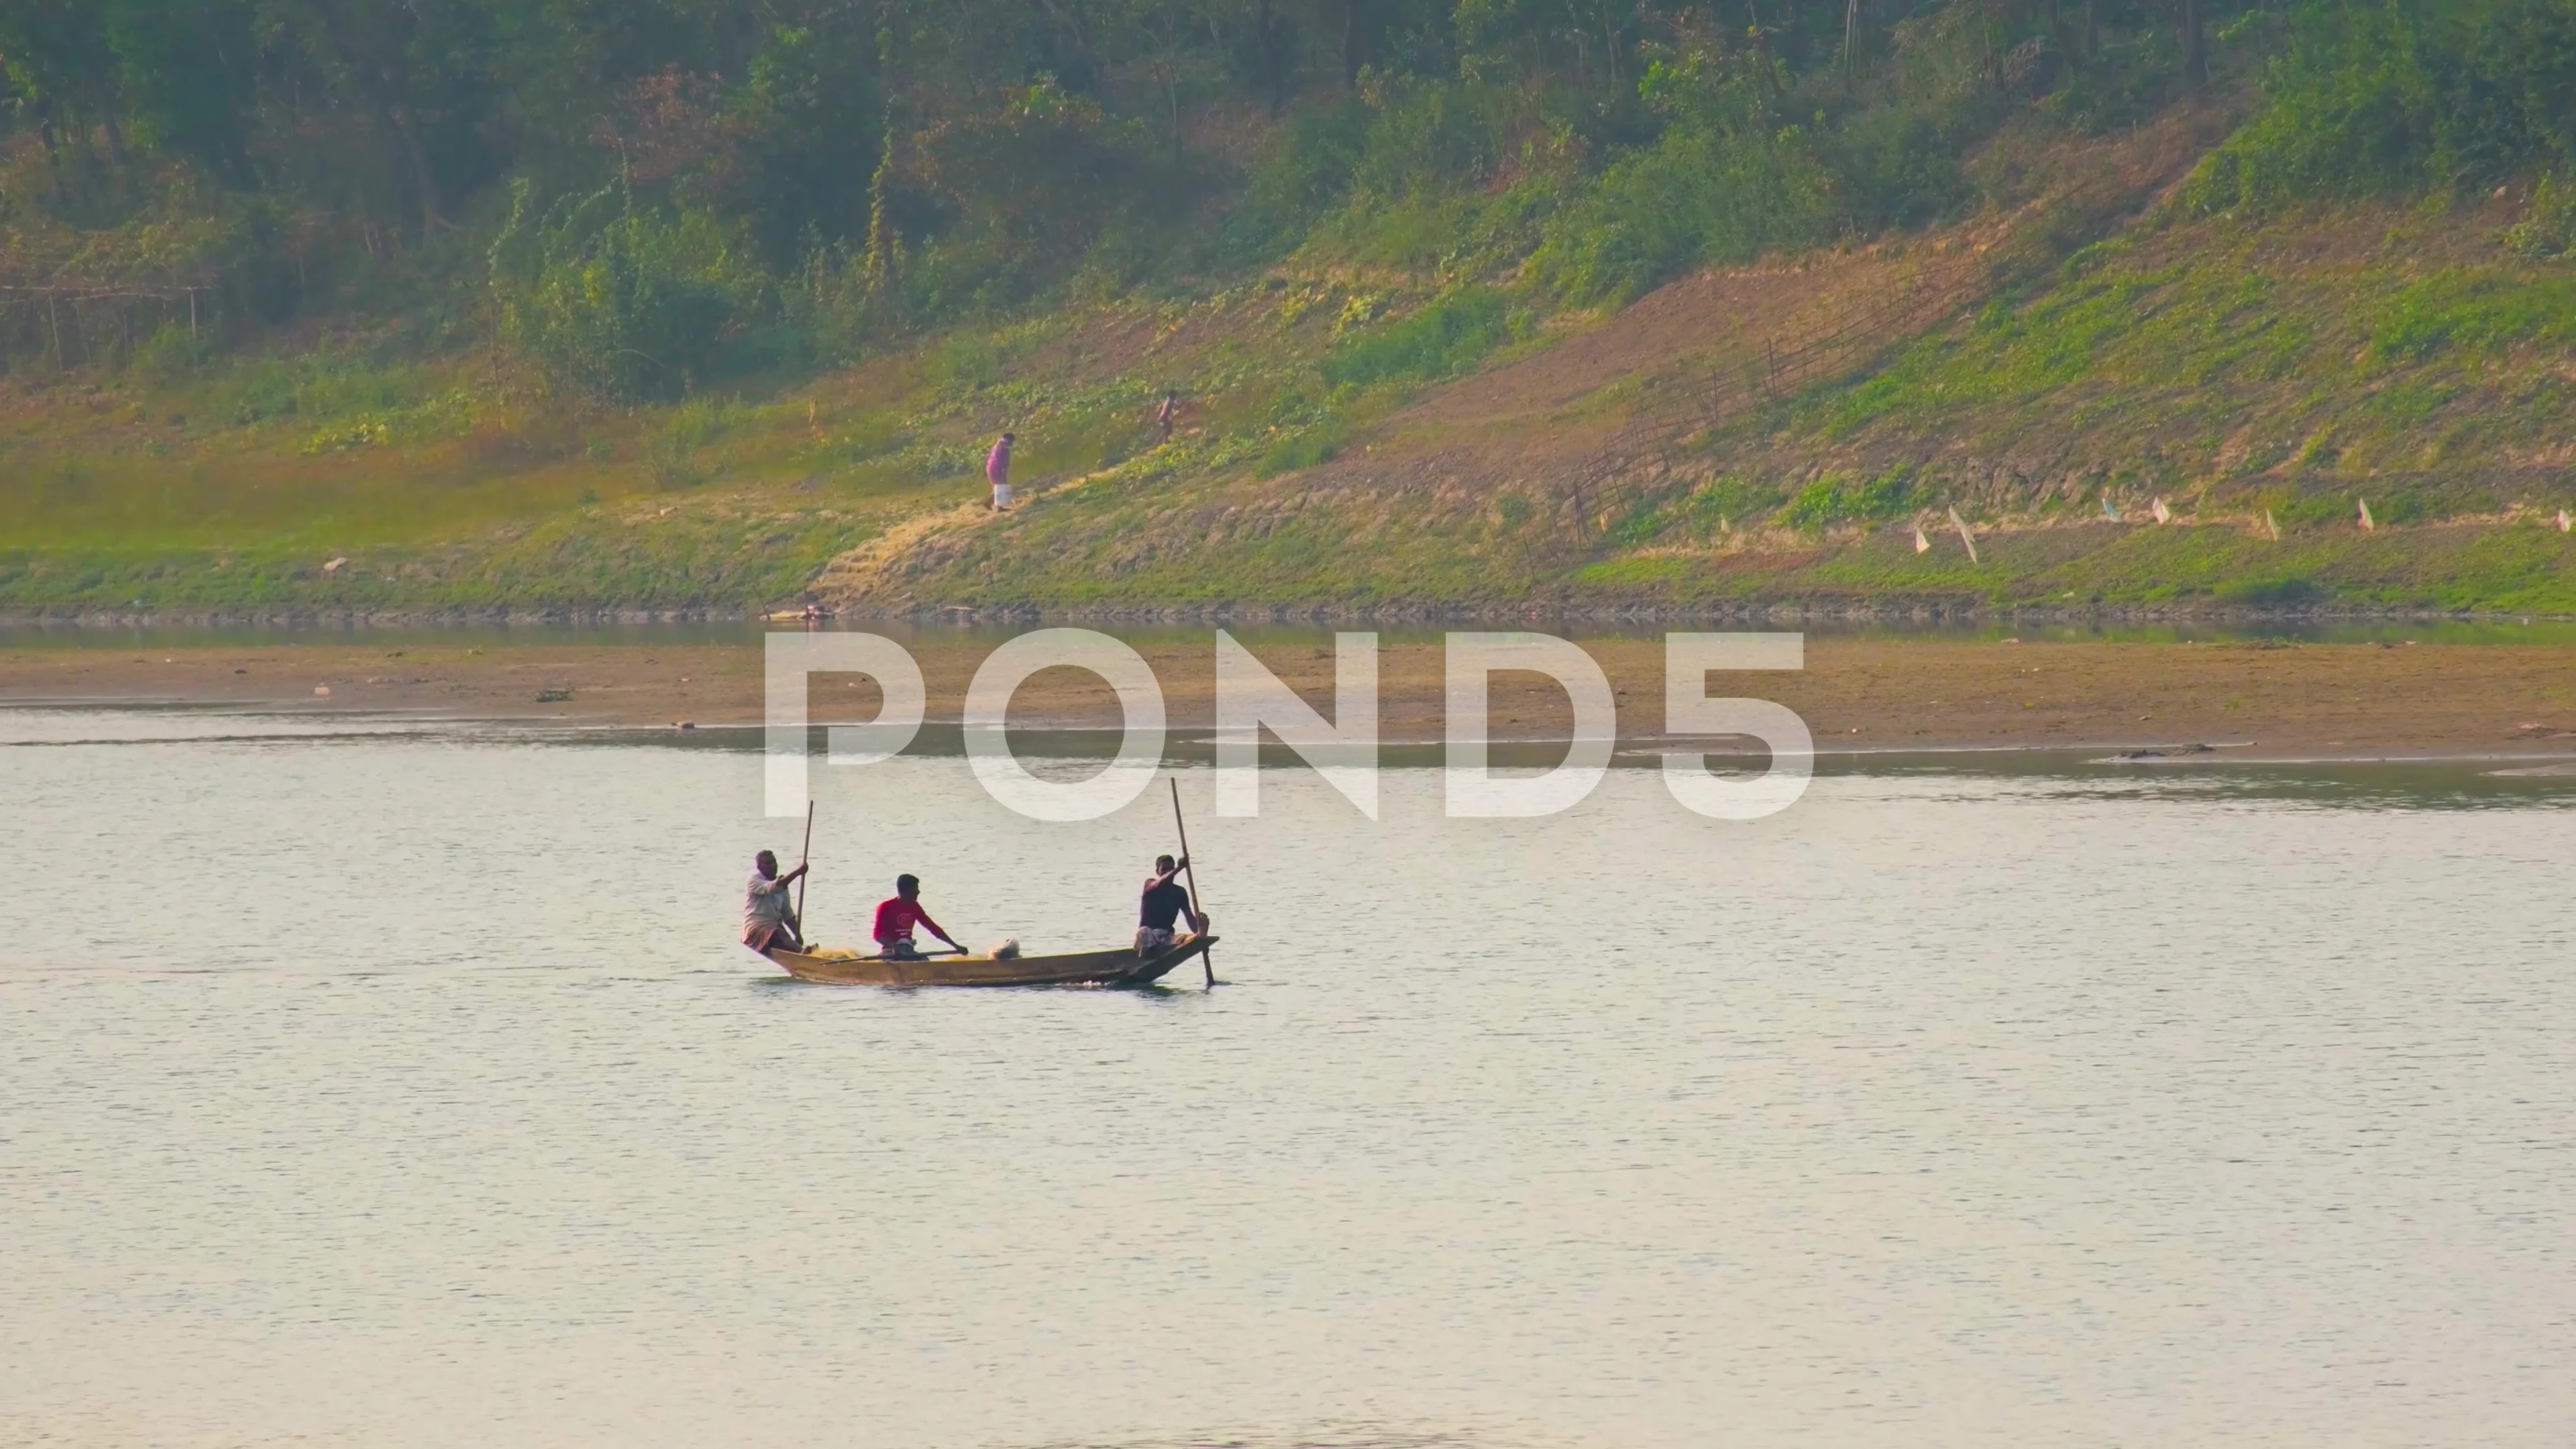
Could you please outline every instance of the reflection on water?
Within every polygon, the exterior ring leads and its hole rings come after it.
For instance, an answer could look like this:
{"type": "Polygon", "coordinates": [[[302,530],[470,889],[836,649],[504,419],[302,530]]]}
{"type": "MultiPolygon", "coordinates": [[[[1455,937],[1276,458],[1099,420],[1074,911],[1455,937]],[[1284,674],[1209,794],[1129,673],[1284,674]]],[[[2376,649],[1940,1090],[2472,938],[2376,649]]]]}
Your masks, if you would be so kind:
{"type": "Polygon", "coordinates": [[[2016,782],[2058,799],[2146,799],[2285,804],[2365,810],[2422,810],[2525,809],[2576,804],[2576,771],[2562,765],[2515,768],[2493,760],[2298,762],[2229,761],[2223,757],[2179,763],[2106,763],[2094,752],[1997,751],[1932,758],[1920,756],[1846,757],[1819,762],[1819,772],[1958,782],[1973,791],[1977,782],[2016,782]]]}
{"type": "MultiPolygon", "coordinates": [[[[2250,759],[2224,752],[2159,760],[2123,760],[2090,748],[1919,751],[1871,751],[1824,754],[1815,762],[1818,776],[2009,782],[2074,798],[2165,798],[2264,800],[2369,809],[2520,808],[2576,800],[2576,762],[2519,763],[2497,758],[2341,762],[2250,759]]],[[[532,743],[559,749],[647,749],[706,753],[758,753],[765,733],[758,725],[672,729],[619,726],[552,726],[349,713],[323,716],[232,706],[154,706],[113,709],[0,707],[0,748],[40,746],[296,743],[406,739],[501,746],[532,743]]],[[[1308,763],[1379,765],[1391,770],[1437,770],[1446,758],[1440,744],[1388,743],[1374,751],[1325,747],[1308,756],[1266,737],[1259,753],[1266,768],[1296,770],[1308,763]]],[[[1117,730],[1013,728],[1008,734],[1015,754],[1032,761],[1107,761],[1124,741],[1117,730]]],[[[1488,749],[1494,769],[1549,769],[1566,757],[1564,742],[1496,743],[1488,749]]],[[[913,758],[963,758],[963,730],[954,723],[928,722],[906,749],[913,758]]],[[[1214,737],[1205,730],[1177,729],[1167,735],[1164,759],[1174,767],[1214,763],[1214,737]]],[[[1618,748],[1610,759],[1612,769],[1659,771],[1673,744],[1618,748]]],[[[1760,770],[1767,760],[1722,742],[1709,768],[1760,770]]],[[[827,728],[808,729],[809,755],[818,763],[828,756],[827,728]]],[[[1058,771],[1039,763],[1031,767],[1050,778],[1086,778],[1089,770],[1058,771]]]]}
{"type": "MultiPolygon", "coordinates": [[[[1305,774],[1274,776],[1259,820],[1215,818],[1202,769],[1183,770],[1201,890],[1223,933],[1217,991],[874,992],[789,984],[730,944],[746,859],[802,827],[758,819],[758,756],[672,738],[626,749],[492,733],[108,743],[111,719],[50,715],[51,745],[0,750],[0,1442],[96,1445],[869,1445],[872,1449],[1450,1446],[1475,1449],[2164,1444],[2565,1444],[2576,1436],[2576,1002],[2564,871],[2576,848],[2566,783],[2451,773],[2009,770],[1966,760],[1822,777],[1795,810],[1750,827],[1687,815],[1647,770],[1620,770],[1578,811],[1546,821],[1445,822],[1432,773],[1391,771],[1376,825],[1305,774]]],[[[1171,828],[1156,797],[1102,823],[1040,827],[1002,813],[952,757],[818,771],[812,915],[822,936],[852,940],[900,869],[962,940],[1074,946],[1124,937],[1137,880],[1171,828]]]]}
{"type": "Polygon", "coordinates": [[[461,731],[445,722],[415,721],[389,715],[296,715],[267,710],[188,706],[148,706],[108,710],[37,707],[0,707],[0,747],[58,747],[119,744],[153,746],[180,743],[212,744],[287,741],[318,743],[339,739],[379,739],[396,736],[456,738],[461,731]]]}

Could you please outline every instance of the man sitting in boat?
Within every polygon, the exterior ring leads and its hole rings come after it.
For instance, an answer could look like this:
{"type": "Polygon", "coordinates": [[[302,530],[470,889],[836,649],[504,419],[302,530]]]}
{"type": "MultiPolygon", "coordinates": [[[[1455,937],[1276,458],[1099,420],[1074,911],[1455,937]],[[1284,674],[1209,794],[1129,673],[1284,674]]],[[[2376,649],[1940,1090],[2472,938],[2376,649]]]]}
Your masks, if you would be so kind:
{"type": "Polygon", "coordinates": [[[1185,916],[1194,935],[1207,931],[1207,917],[1194,910],[1187,890],[1175,879],[1188,861],[1165,854],[1156,858],[1154,874],[1147,879],[1142,892],[1140,922],[1135,944],[1138,956],[1151,957],[1168,950],[1178,943],[1174,927],[1185,916]]]}
{"type": "Polygon", "coordinates": [[[953,950],[964,950],[927,913],[918,901],[919,879],[909,873],[897,877],[897,896],[882,902],[878,909],[873,934],[884,960],[923,960],[915,942],[915,927],[925,927],[953,950]]]}
{"type": "Polygon", "coordinates": [[[808,871],[803,864],[781,877],[774,853],[761,850],[756,857],[756,870],[749,883],[744,914],[744,944],[765,956],[777,948],[801,952],[804,948],[788,887],[808,871]]]}

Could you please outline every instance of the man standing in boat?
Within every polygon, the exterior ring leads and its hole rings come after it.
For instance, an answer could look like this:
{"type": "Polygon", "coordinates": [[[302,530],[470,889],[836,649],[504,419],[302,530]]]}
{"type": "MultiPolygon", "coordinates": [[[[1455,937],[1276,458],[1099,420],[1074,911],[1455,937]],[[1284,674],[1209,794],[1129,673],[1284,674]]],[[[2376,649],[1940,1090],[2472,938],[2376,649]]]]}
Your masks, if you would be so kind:
{"type": "Polygon", "coordinates": [[[1178,942],[1175,932],[1176,923],[1186,917],[1193,935],[1206,933],[1208,918],[1195,910],[1187,890],[1175,879],[1187,864],[1187,859],[1163,855],[1156,858],[1155,871],[1144,884],[1141,900],[1140,921],[1135,943],[1138,956],[1150,957],[1173,948],[1178,942]]]}
{"type": "Polygon", "coordinates": [[[884,960],[923,960],[915,941],[915,927],[925,927],[953,950],[964,951],[927,913],[918,900],[920,882],[913,874],[898,876],[896,896],[881,903],[877,912],[873,934],[884,960]]]}
{"type": "Polygon", "coordinates": [[[779,872],[776,858],[772,851],[761,850],[756,857],[755,872],[749,881],[744,916],[744,944],[765,956],[778,948],[801,952],[804,948],[789,889],[790,885],[805,874],[808,867],[803,864],[782,876],[779,872]]]}

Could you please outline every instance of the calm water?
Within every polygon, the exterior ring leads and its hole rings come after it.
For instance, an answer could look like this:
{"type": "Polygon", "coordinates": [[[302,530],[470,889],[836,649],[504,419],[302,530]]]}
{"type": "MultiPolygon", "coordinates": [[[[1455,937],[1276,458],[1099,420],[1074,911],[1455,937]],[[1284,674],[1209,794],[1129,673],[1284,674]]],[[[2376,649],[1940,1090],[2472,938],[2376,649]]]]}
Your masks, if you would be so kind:
{"type": "MultiPolygon", "coordinates": [[[[103,1445],[1475,1446],[2533,1445],[2576,1443],[2576,973],[2569,970],[2576,780],[2499,781],[2470,771],[2182,774],[1950,767],[1826,778],[1789,814],[1749,827],[1686,815],[1648,771],[1620,771],[1578,812],[1542,822],[1444,822],[1432,774],[1394,773],[1375,826],[1304,774],[1274,774],[1259,821],[1215,820],[1203,773],[1182,773],[1227,984],[1216,991],[846,992],[785,983],[731,944],[746,857],[797,832],[757,817],[757,757],[733,751],[200,715],[0,713],[0,1444],[103,1445]]],[[[1037,826],[1003,814],[953,757],[824,772],[812,918],[846,940],[896,870],[918,870],[934,911],[967,941],[1090,946],[1124,935],[1136,878],[1170,833],[1158,801],[1093,825],[1037,826]]]]}

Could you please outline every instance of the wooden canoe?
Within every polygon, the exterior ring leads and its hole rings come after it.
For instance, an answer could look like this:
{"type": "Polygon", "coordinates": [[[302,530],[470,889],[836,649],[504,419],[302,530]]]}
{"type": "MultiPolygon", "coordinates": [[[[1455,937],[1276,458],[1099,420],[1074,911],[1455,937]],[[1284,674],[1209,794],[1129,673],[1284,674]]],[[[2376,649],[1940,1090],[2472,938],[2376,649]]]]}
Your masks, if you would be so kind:
{"type": "Polygon", "coordinates": [[[1152,957],[1139,957],[1132,947],[1061,955],[996,959],[986,956],[945,956],[898,962],[826,946],[807,953],[776,951],[769,958],[799,980],[832,985],[915,986],[1019,986],[1085,984],[1136,986],[1149,984],[1205,951],[1217,940],[1216,936],[1187,937],[1168,950],[1152,957]]]}

